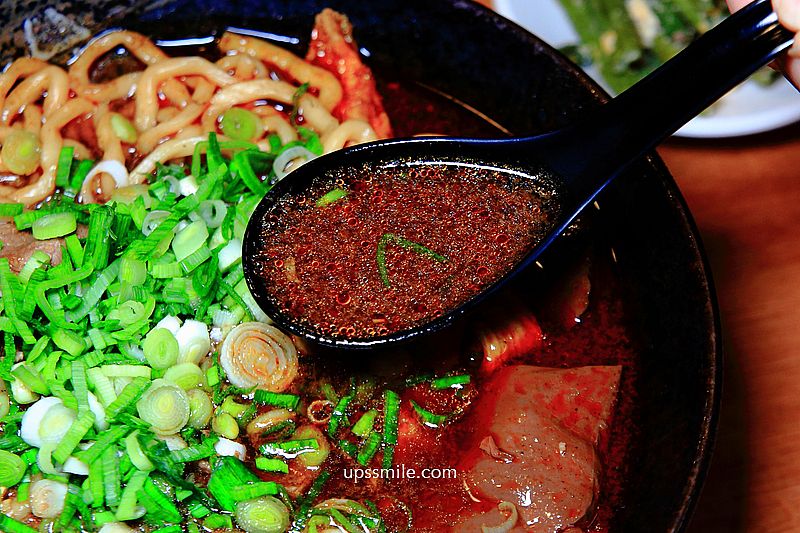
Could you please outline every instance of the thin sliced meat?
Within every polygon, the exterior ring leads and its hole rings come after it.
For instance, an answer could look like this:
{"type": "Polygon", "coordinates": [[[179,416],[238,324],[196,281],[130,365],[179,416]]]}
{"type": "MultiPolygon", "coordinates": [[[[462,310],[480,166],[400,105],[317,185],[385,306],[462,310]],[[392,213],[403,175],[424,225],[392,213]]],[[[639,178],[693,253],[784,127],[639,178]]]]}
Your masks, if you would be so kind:
{"type": "Polygon", "coordinates": [[[353,28],[347,17],[331,9],[327,8],[316,16],[306,60],[329,71],[335,75],[342,85],[343,91],[343,98],[332,113],[341,120],[352,119],[364,120],[370,124],[379,138],[387,138],[392,136],[392,130],[388,116],[384,110],[381,98],[377,91],[374,77],[371,71],[361,60],[356,42],[353,37],[353,28]]]}
{"type": "Polygon", "coordinates": [[[4,244],[0,252],[0,257],[7,258],[12,271],[19,272],[35,251],[40,250],[50,256],[52,265],[61,263],[63,239],[52,239],[40,241],[35,239],[30,232],[17,230],[15,224],[10,219],[0,219],[0,240],[4,244]]]}
{"type": "MultiPolygon", "coordinates": [[[[607,425],[617,393],[621,369],[617,366],[599,366],[570,369],[556,369],[519,365],[504,368],[496,373],[488,383],[470,423],[480,429],[473,434],[469,443],[469,451],[460,465],[471,494],[480,500],[494,502],[508,501],[515,505],[519,513],[518,526],[533,532],[559,532],[572,526],[591,511],[598,483],[595,444],[600,433],[607,425]]],[[[499,512],[468,517],[453,529],[460,532],[481,531],[480,526],[499,524],[499,512]]]]}

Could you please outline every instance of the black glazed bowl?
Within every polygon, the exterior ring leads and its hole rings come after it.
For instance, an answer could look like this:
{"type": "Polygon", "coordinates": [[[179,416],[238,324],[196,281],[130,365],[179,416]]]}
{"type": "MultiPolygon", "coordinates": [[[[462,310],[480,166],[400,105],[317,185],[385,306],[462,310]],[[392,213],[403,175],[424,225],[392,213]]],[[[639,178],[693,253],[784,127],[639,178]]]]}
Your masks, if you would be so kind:
{"type": "MultiPolygon", "coordinates": [[[[301,54],[305,51],[314,14],[328,6],[346,13],[354,24],[359,45],[369,54],[368,64],[388,67],[405,79],[415,80],[465,102],[518,135],[535,134],[564,125],[608,97],[573,64],[532,35],[481,6],[462,0],[384,0],[377,2],[350,0],[163,0],[122,5],[105,0],[53,4],[38,0],[0,3],[0,18],[3,22],[0,49],[5,61],[17,53],[24,41],[21,30],[23,18],[41,13],[49,5],[75,18],[93,32],[109,26],[125,26],[145,31],[157,20],[159,28],[173,28],[177,36],[200,35],[227,23],[297,37],[286,45],[301,54]]],[[[637,165],[603,192],[601,218],[614,234],[614,247],[625,285],[636,295],[638,314],[635,327],[643,338],[642,364],[637,386],[641,411],[640,444],[631,456],[628,482],[612,523],[618,531],[669,532],[685,530],[709,463],[720,396],[722,362],[717,313],[710,276],[696,230],[684,202],[664,164],[654,155],[637,165]]]]}

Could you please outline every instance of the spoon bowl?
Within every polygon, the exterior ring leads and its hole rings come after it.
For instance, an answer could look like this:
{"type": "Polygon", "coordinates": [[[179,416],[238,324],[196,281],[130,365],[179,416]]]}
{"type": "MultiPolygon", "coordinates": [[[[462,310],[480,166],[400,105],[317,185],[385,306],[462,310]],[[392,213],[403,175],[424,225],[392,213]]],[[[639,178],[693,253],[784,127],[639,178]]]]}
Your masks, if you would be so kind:
{"type": "Polygon", "coordinates": [[[791,45],[794,34],[781,26],[768,0],[757,0],[721,23],[655,72],[573,126],[539,136],[492,140],[437,137],[389,140],[359,145],[323,156],[304,164],[274,186],[257,207],[247,227],[243,244],[243,267],[250,291],[263,310],[280,326],[315,343],[335,348],[360,349],[380,347],[406,341],[447,327],[536,261],[583,209],[616,177],[660,142],[736,85],[791,45]],[[258,232],[279,198],[304,193],[319,176],[392,161],[409,161],[440,164],[479,165],[496,171],[537,180],[544,176],[555,176],[558,184],[559,208],[544,237],[538,240],[524,257],[501,277],[461,303],[427,322],[384,335],[365,338],[333,336],[306,325],[281,310],[270,297],[271,287],[259,274],[255,258],[263,246],[258,232]]]}

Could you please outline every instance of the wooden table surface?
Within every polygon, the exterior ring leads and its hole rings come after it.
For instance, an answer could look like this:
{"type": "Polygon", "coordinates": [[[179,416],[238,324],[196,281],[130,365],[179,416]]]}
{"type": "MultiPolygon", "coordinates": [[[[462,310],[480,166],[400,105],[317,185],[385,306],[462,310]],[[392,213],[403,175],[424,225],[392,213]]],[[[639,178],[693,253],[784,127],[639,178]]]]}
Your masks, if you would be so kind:
{"type": "Polygon", "coordinates": [[[690,529],[691,533],[710,532],[735,532],[800,531],[800,125],[759,136],[725,141],[670,140],[659,149],[691,208],[709,256],[720,304],[725,350],[725,374],[720,427],[712,467],[690,529]]]}

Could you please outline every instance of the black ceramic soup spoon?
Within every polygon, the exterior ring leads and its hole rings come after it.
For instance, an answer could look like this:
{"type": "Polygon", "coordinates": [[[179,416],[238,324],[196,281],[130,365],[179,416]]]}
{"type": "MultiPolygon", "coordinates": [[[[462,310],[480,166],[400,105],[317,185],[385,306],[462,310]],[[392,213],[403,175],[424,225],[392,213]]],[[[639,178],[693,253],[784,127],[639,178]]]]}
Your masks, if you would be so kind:
{"type": "Polygon", "coordinates": [[[757,0],[719,24],[657,70],[571,127],[534,137],[493,140],[436,137],[379,141],[334,152],[306,163],[274,186],[255,210],[246,231],[243,246],[244,273],[253,296],[262,308],[279,326],[322,345],[339,348],[368,348],[388,345],[442,329],[487,297],[532,263],[565,229],[577,215],[612,180],[661,141],[791,45],[794,34],[781,26],[768,0],[757,0]],[[423,324],[381,336],[357,339],[338,337],[318,331],[283,312],[270,297],[271,287],[259,274],[255,258],[260,248],[259,230],[278,198],[305,192],[316,177],[332,171],[399,160],[463,163],[467,161],[530,175],[534,180],[542,167],[559,177],[563,191],[560,201],[560,214],[545,237],[517,264],[498,280],[458,306],[423,324]]]}

